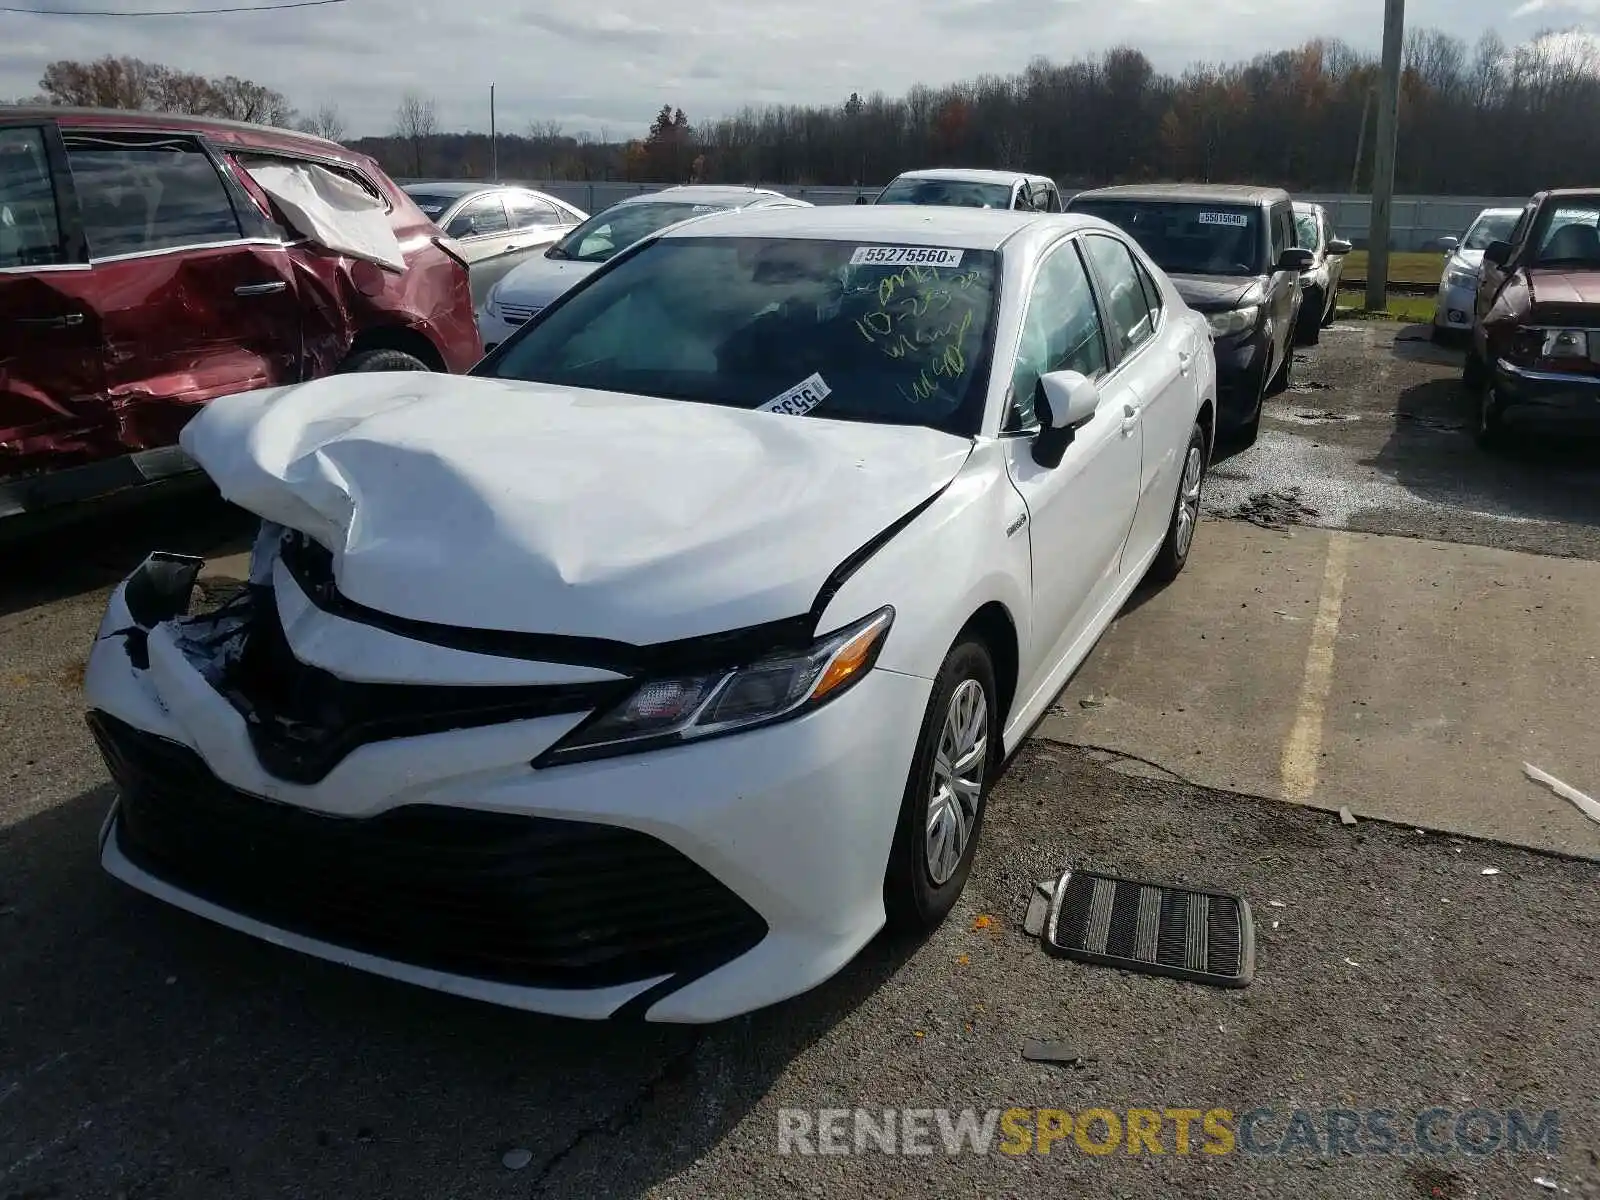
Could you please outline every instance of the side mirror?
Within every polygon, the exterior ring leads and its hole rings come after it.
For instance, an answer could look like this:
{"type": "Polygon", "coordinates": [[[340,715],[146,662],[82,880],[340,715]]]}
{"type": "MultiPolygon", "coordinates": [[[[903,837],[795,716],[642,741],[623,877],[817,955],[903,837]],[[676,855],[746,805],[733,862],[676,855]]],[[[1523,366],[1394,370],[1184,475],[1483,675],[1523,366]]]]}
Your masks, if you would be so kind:
{"type": "Polygon", "coordinates": [[[1284,251],[1277,264],[1277,270],[1298,273],[1311,269],[1315,263],[1315,253],[1308,249],[1297,247],[1292,247],[1284,251]]]}
{"type": "Polygon", "coordinates": [[[1047,373],[1039,378],[1035,406],[1043,428],[1034,441],[1033,456],[1037,464],[1048,469],[1057,466],[1074,439],[1076,430],[1093,417],[1100,401],[1100,390],[1094,382],[1079,372],[1067,370],[1047,373]]]}
{"type": "Polygon", "coordinates": [[[1484,250],[1484,261],[1493,264],[1498,267],[1504,267],[1509,260],[1512,252],[1512,247],[1510,243],[1502,240],[1495,240],[1484,250]]]}
{"type": "Polygon", "coordinates": [[[1353,249],[1352,243],[1346,240],[1337,238],[1329,241],[1327,249],[1328,256],[1341,257],[1351,253],[1353,249]]]}
{"type": "Polygon", "coordinates": [[[1441,250],[1447,255],[1454,253],[1460,247],[1460,239],[1453,236],[1448,236],[1438,240],[1438,244],[1441,250]]]}

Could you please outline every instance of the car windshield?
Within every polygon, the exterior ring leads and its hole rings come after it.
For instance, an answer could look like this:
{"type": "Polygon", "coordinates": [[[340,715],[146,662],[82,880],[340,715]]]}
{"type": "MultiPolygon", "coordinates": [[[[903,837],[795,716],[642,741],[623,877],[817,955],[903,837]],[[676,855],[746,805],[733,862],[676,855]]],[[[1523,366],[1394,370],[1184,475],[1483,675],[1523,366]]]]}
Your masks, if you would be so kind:
{"type": "Polygon", "coordinates": [[[550,249],[548,257],[592,263],[603,263],[633,243],[670,225],[697,215],[723,210],[730,206],[679,201],[627,203],[615,206],[585,221],[550,249]]]}
{"type": "Polygon", "coordinates": [[[663,238],[595,277],[515,335],[472,373],[494,377],[848,420],[926,426],[969,436],[980,428],[997,283],[995,252],[811,239],[663,238]]]}
{"type": "Polygon", "coordinates": [[[1006,184],[920,178],[907,179],[903,178],[892,182],[878,197],[876,204],[898,204],[1008,209],[1011,204],[1012,187],[1006,184]]]}
{"type": "Polygon", "coordinates": [[[1073,200],[1070,210],[1106,219],[1130,234],[1162,269],[1170,273],[1185,274],[1254,276],[1266,273],[1262,214],[1259,207],[1207,203],[1104,199],[1073,200]]]}
{"type": "Polygon", "coordinates": [[[1298,246],[1307,249],[1316,250],[1320,248],[1320,233],[1318,220],[1315,214],[1296,212],[1294,216],[1298,246]]]}
{"type": "Polygon", "coordinates": [[[1460,249],[1478,251],[1485,250],[1492,242],[1508,239],[1520,215],[1517,211],[1508,213],[1492,213],[1481,215],[1474,223],[1461,243],[1460,249]]]}
{"type": "Polygon", "coordinates": [[[437,220],[460,197],[443,195],[406,189],[407,193],[420,210],[431,220],[437,220]]]}
{"type": "Polygon", "coordinates": [[[1538,249],[1533,265],[1580,265],[1600,268],[1600,215],[1600,196],[1555,203],[1541,215],[1541,233],[1537,241],[1538,249]]]}

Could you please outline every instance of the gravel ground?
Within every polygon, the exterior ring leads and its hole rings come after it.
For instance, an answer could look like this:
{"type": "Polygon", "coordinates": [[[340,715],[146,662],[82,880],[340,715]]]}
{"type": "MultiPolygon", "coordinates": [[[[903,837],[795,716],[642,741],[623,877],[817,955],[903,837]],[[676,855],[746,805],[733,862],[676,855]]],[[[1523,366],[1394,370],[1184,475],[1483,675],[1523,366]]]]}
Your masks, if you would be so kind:
{"type": "Polygon", "coordinates": [[[1263,507],[1281,519],[1312,525],[1456,541],[1545,554],[1600,559],[1600,448],[1591,442],[1529,440],[1505,457],[1490,455],[1475,445],[1475,406],[1460,386],[1461,353],[1432,345],[1425,327],[1379,322],[1343,322],[1325,331],[1320,345],[1298,350],[1290,390],[1268,401],[1257,445],[1216,464],[1207,481],[1207,508],[1214,516],[1259,516],[1263,507]]]}

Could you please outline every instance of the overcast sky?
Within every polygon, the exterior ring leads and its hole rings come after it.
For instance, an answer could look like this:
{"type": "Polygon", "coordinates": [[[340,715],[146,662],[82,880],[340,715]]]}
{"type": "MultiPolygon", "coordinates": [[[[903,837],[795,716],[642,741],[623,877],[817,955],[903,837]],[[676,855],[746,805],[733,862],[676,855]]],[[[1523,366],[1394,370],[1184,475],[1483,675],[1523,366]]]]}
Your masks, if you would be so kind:
{"type": "MultiPolygon", "coordinates": [[[[536,119],[616,137],[640,133],[663,102],[683,107],[692,121],[713,118],[754,102],[840,103],[852,91],[897,93],[918,80],[938,85],[988,72],[1017,72],[1037,53],[1062,61],[1126,42],[1141,47],[1161,69],[1176,70],[1194,60],[1232,60],[1328,34],[1374,50],[1381,42],[1381,0],[788,0],[347,0],[333,5],[259,14],[133,18],[27,15],[0,11],[0,97],[35,94],[42,67],[52,59],[131,55],[210,75],[236,74],[278,88],[303,112],[328,102],[340,107],[352,136],[389,132],[396,103],[407,88],[435,98],[442,128],[488,128],[488,84],[496,82],[500,129],[520,131],[536,119]]],[[[1409,0],[1408,25],[1447,28],[1471,40],[1491,27],[1512,43],[1545,29],[1579,25],[1600,30],[1600,0],[1409,0]]],[[[147,10],[263,3],[267,0],[0,0],[0,4],[59,10],[147,10]]]]}

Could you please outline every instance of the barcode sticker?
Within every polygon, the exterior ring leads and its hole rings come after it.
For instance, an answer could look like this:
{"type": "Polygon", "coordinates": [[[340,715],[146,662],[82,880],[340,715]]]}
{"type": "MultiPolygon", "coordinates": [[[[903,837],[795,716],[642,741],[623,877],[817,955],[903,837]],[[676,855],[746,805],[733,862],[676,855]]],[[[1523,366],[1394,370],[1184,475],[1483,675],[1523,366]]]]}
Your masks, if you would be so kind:
{"type": "Polygon", "coordinates": [[[1236,213],[1203,212],[1197,215],[1197,224],[1208,225],[1240,227],[1248,226],[1249,219],[1246,214],[1236,213]]]}
{"type": "Polygon", "coordinates": [[[790,415],[803,415],[816,407],[831,394],[831,389],[818,373],[813,373],[810,377],[760,406],[756,411],[767,412],[778,412],[790,415]]]}
{"type": "Polygon", "coordinates": [[[959,249],[936,247],[898,246],[862,246],[856,248],[850,260],[851,266],[870,265],[894,266],[913,265],[933,267],[959,267],[964,252],[959,249]]]}

